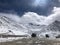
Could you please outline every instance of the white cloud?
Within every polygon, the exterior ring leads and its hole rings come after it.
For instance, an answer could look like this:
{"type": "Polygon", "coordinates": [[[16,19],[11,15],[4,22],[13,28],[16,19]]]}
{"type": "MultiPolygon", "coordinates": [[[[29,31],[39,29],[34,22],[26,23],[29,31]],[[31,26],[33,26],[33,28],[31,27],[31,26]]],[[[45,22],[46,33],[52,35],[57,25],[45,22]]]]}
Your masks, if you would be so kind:
{"type": "Polygon", "coordinates": [[[23,15],[23,17],[27,20],[29,20],[26,22],[30,21],[28,22],[33,21],[33,23],[39,22],[37,23],[39,24],[40,23],[41,24],[48,25],[52,23],[57,20],[60,21],[60,7],[54,7],[53,11],[52,9],[52,14],[51,14],[47,16],[48,17],[39,15],[36,13],[32,12],[28,12],[23,15]],[[43,20],[42,21],[42,19],[43,19],[43,20]],[[37,21],[38,20],[40,21],[37,21]]]}
{"type": "Polygon", "coordinates": [[[37,7],[39,6],[43,8],[47,5],[48,0],[33,0],[32,6],[37,7]]]}
{"type": "Polygon", "coordinates": [[[0,13],[0,16],[6,16],[17,22],[25,24],[30,23],[38,24],[42,24],[42,23],[45,19],[47,17],[36,14],[38,13],[31,12],[27,12],[21,17],[17,16],[17,14],[13,14],[7,13],[9,14],[5,13],[0,13]]]}
{"type": "Polygon", "coordinates": [[[60,0],[59,1],[60,3],[60,0]]]}
{"type": "Polygon", "coordinates": [[[44,19],[47,17],[39,15],[36,13],[32,12],[28,12],[24,14],[21,18],[21,23],[34,23],[37,24],[35,23],[40,24],[44,21],[44,19]]]}
{"type": "Polygon", "coordinates": [[[47,17],[44,22],[44,24],[50,25],[48,24],[50,24],[56,20],[60,21],[60,7],[54,7],[53,11],[52,9],[52,14],[47,17]]]}
{"type": "Polygon", "coordinates": [[[17,14],[12,14],[0,13],[0,15],[4,15],[12,19],[12,20],[16,20],[14,21],[26,24],[30,22],[30,23],[41,24],[48,25],[55,21],[56,20],[60,21],[60,7],[54,7],[53,11],[52,9],[52,14],[46,17],[47,16],[38,15],[37,13],[31,12],[27,12],[21,17],[17,16],[17,14]]]}

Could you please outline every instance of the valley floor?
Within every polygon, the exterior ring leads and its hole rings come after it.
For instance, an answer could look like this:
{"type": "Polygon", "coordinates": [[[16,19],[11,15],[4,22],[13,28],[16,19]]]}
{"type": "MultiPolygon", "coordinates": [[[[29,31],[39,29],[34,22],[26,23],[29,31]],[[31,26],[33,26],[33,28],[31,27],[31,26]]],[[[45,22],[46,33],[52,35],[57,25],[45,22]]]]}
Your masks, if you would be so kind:
{"type": "Polygon", "coordinates": [[[11,41],[5,42],[0,42],[0,45],[60,45],[60,40],[54,39],[55,40],[51,39],[41,38],[40,39],[36,38],[26,38],[22,39],[19,39],[11,41]]]}

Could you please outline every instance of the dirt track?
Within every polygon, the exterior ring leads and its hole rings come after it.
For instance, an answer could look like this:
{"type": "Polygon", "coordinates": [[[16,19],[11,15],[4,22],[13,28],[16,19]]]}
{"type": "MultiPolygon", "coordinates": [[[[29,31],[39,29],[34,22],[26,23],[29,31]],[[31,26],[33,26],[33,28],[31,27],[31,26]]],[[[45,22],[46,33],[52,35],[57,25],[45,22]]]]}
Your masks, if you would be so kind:
{"type": "Polygon", "coordinates": [[[29,39],[22,39],[9,42],[6,42],[0,43],[0,45],[60,45],[60,41],[55,40],[51,40],[42,38],[41,39],[35,38],[31,38],[29,39]]]}

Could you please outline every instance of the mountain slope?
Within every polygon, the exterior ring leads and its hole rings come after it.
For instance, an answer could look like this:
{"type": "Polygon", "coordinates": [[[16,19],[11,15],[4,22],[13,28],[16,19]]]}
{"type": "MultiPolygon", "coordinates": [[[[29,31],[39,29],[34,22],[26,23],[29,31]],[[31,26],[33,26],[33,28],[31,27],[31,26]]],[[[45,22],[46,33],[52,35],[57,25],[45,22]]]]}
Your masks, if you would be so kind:
{"type": "Polygon", "coordinates": [[[60,31],[60,21],[54,21],[52,24],[48,25],[47,29],[50,31],[60,31]]]}
{"type": "Polygon", "coordinates": [[[48,34],[50,38],[53,37],[51,38],[56,38],[56,36],[60,35],[60,21],[55,20],[57,21],[55,21],[49,25],[48,25],[43,28],[42,28],[40,32],[41,32],[40,37],[41,35],[46,37],[46,34],[48,34]]]}
{"type": "Polygon", "coordinates": [[[12,33],[12,34],[18,34],[19,35],[18,33],[22,34],[23,33],[22,31],[24,31],[25,30],[25,27],[22,25],[18,23],[16,23],[16,22],[5,16],[0,16],[0,33],[8,33],[9,34],[9,33],[12,33]],[[16,33],[17,31],[18,33],[16,33]],[[19,32],[22,32],[22,33],[19,32]],[[12,32],[13,32],[13,33],[12,32]],[[15,33],[14,32],[15,32],[15,33]]]}
{"type": "Polygon", "coordinates": [[[0,16],[0,34],[4,34],[5,33],[19,35],[24,34],[28,34],[32,35],[30,34],[35,33],[39,36],[41,36],[41,35],[45,37],[46,34],[48,34],[52,37],[56,36],[56,35],[60,34],[59,31],[60,33],[60,22],[59,21],[55,21],[49,25],[43,25],[42,22],[44,22],[44,19],[46,18],[42,17],[42,18],[38,16],[36,17],[36,15],[33,15],[31,14],[30,15],[28,15],[24,15],[24,16],[20,18],[20,22],[18,22],[20,23],[16,22],[10,18],[6,16],[0,16]],[[41,21],[37,21],[38,19],[42,20],[41,21]],[[29,16],[32,15],[31,16],[29,19],[29,16]],[[36,18],[36,20],[34,19],[36,18]],[[39,17],[40,18],[38,18],[38,17],[39,17]],[[32,19],[31,20],[31,18],[32,18],[32,19]],[[37,22],[38,22],[38,23],[37,24],[37,22]],[[41,22],[42,23],[40,23],[40,22],[41,22]]]}

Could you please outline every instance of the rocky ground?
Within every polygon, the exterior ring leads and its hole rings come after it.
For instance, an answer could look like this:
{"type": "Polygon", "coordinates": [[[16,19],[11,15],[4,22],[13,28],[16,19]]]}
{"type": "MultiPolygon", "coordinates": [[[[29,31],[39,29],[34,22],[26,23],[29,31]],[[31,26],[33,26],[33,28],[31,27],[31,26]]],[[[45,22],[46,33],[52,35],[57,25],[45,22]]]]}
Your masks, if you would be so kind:
{"type": "Polygon", "coordinates": [[[15,41],[7,42],[1,42],[0,45],[60,45],[60,41],[59,41],[56,39],[52,40],[52,39],[40,38],[41,39],[36,38],[32,38],[28,39],[25,38],[26,39],[13,40],[15,41]]]}

